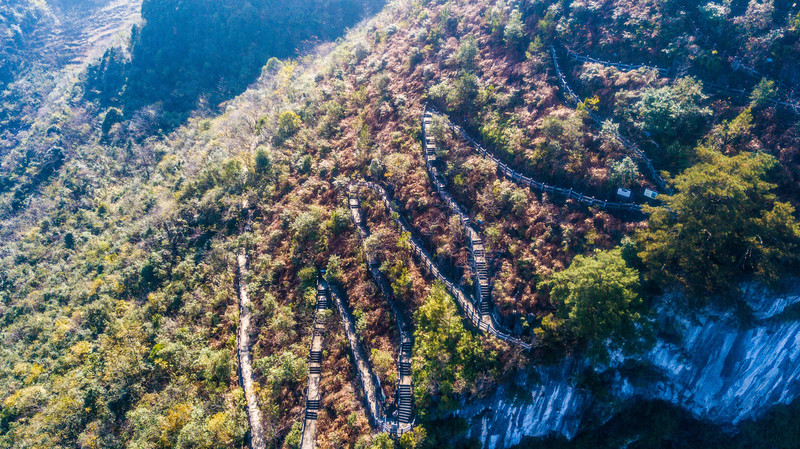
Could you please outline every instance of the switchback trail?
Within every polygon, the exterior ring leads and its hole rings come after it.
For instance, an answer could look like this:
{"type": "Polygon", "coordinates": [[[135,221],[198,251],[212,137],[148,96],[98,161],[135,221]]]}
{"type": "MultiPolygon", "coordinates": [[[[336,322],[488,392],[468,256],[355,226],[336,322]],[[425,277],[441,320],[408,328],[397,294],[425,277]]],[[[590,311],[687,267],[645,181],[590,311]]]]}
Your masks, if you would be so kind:
{"type": "Polygon", "coordinates": [[[371,421],[374,427],[381,428],[384,420],[383,409],[384,395],[377,377],[372,371],[371,367],[359,340],[355,325],[355,321],[341,294],[335,286],[329,284],[331,297],[341,319],[351,351],[360,382],[371,421]]]}
{"type": "MultiPolygon", "coordinates": [[[[643,68],[645,69],[658,71],[661,77],[674,79],[683,75],[666,68],[642,64],[636,65],[597,59],[590,56],[579,54],[565,45],[563,46],[568,57],[578,62],[599,64],[604,66],[617,68],[622,71],[631,71],[643,68]]],[[[719,93],[736,96],[745,99],[749,99],[751,92],[744,89],[737,89],[730,86],[704,79],[702,80],[703,87],[719,93]]],[[[795,113],[800,113],[800,102],[792,101],[793,95],[787,92],[784,87],[778,86],[776,89],[779,95],[785,99],[776,98],[768,101],[771,105],[784,108],[795,113]]],[[[731,56],[729,60],[732,70],[743,73],[755,79],[767,79],[766,75],[759,72],[755,69],[746,65],[741,60],[731,56]]]]}
{"type": "Polygon", "coordinates": [[[436,138],[429,132],[432,124],[432,115],[424,109],[422,119],[422,126],[423,146],[426,163],[434,189],[439,195],[444,203],[456,214],[465,230],[470,250],[472,266],[476,280],[476,289],[475,296],[478,302],[478,307],[483,320],[492,320],[492,301],[485,247],[479,233],[472,225],[468,216],[447,191],[446,186],[439,175],[440,162],[436,155],[436,138]]]}
{"type": "Polygon", "coordinates": [[[413,429],[413,393],[411,363],[413,344],[413,338],[410,324],[403,310],[397,302],[392,289],[388,281],[380,271],[378,260],[366,245],[366,240],[370,234],[366,226],[360,207],[360,203],[351,190],[348,200],[351,215],[360,235],[363,249],[366,257],[369,270],[374,280],[381,290],[388,303],[397,321],[400,337],[400,349],[398,353],[397,418],[393,419],[386,418],[385,424],[388,428],[390,433],[399,435],[413,429]]]}
{"type": "MultiPolygon", "coordinates": [[[[564,188],[558,187],[537,181],[518,172],[502,161],[490,151],[486,149],[466,132],[462,127],[451,123],[450,126],[459,136],[468,142],[475,151],[483,157],[491,160],[502,174],[511,181],[521,186],[528,188],[533,191],[544,192],[574,199],[581,203],[591,207],[596,207],[603,210],[616,211],[635,211],[637,212],[642,210],[642,204],[632,202],[626,203],[603,200],[576,191],[571,188],[564,188]]],[[[447,115],[429,108],[428,113],[439,115],[446,117],[447,115]]]]}
{"type": "MultiPolygon", "coordinates": [[[[636,144],[620,134],[618,131],[614,131],[614,135],[622,145],[624,147],[643,163],[650,177],[661,189],[669,194],[673,194],[663,178],[655,169],[650,159],[642,149],[636,144]]],[[[575,107],[581,102],[580,97],[573,91],[559,65],[555,48],[552,44],[550,48],[555,70],[560,83],[567,97],[575,107]]],[[[588,115],[598,126],[602,126],[606,119],[592,111],[587,110],[588,115]]]]}
{"type": "Polygon", "coordinates": [[[484,319],[467,294],[455,283],[442,273],[434,262],[432,257],[414,234],[411,228],[404,219],[400,210],[391,200],[384,188],[375,183],[367,181],[359,181],[352,185],[366,187],[378,194],[386,207],[392,214],[393,221],[399,226],[402,232],[408,233],[410,237],[409,241],[412,250],[420,262],[429,272],[432,276],[443,283],[448,293],[454,297],[461,308],[466,318],[477,328],[484,332],[491,334],[504,341],[527,350],[531,349],[534,345],[525,342],[498,329],[490,319],[484,319]]]}

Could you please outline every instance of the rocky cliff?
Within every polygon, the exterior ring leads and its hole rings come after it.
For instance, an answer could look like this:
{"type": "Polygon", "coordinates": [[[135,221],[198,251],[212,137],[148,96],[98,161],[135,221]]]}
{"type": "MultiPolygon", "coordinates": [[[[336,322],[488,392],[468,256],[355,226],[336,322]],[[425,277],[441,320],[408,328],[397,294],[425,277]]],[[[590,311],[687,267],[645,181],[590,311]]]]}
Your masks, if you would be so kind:
{"type": "MultiPolygon", "coordinates": [[[[785,294],[775,295],[755,287],[747,288],[745,313],[720,313],[710,310],[691,316],[680,314],[666,298],[659,309],[658,326],[662,336],[648,352],[633,361],[639,362],[636,370],[620,369],[626,364],[618,364],[617,368],[602,370],[612,380],[608,386],[615,404],[640,399],[666,401],[684,408],[695,416],[708,419],[718,424],[736,424],[745,419],[758,416],[773,405],[789,403],[800,396],[800,323],[790,313],[800,302],[800,285],[785,294]]],[[[531,386],[525,397],[511,398],[506,388],[502,388],[489,398],[466,406],[459,414],[470,422],[470,436],[478,438],[486,448],[509,447],[519,443],[523,437],[557,435],[572,438],[578,431],[592,403],[605,408],[612,404],[601,404],[586,391],[576,387],[575,379],[583,364],[570,360],[558,366],[539,369],[539,382],[531,386]]]]}

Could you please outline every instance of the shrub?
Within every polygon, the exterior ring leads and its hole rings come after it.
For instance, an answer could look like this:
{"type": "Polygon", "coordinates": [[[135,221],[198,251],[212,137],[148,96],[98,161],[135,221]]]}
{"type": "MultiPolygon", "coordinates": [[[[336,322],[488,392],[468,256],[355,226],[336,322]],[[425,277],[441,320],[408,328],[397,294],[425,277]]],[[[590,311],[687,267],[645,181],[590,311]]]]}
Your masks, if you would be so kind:
{"type": "Polygon", "coordinates": [[[526,44],[525,27],[522,19],[522,15],[518,9],[511,12],[508,22],[505,27],[504,34],[504,39],[507,46],[511,51],[519,52],[523,50],[526,44]]]}
{"type": "Polygon", "coordinates": [[[637,181],[639,174],[638,166],[636,164],[630,157],[627,156],[620,160],[613,162],[611,166],[611,171],[610,180],[616,185],[625,187],[629,187],[637,181]]]}
{"type": "Polygon", "coordinates": [[[569,268],[555,274],[549,279],[540,283],[539,287],[550,291],[551,302],[557,307],[557,312],[547,316],[537,334],[547,340],[570,338],[586,349],[591,358],[603,361],[608,359],[610,351],[621,349],[630,352],[638,347],[640,327],[643,323],[643,303],[639,293],[639,273],[625,262],[619,249],[608,251],[600,251],[591,256],[576,256],[569,268]]]}
{"type": "Polygon", "coordinates": [[[298,131],[302,124],[301,118],[293,111],[284,111],[279,117],[277,130],[275,134],[276,141],[280,143],[292,137],[298,131]]]}
{"type": "Polygon", "coordinates": [[[443,285],[437,283],[431,290],[424,305],[420,307],[414,315],[414,319],[417,325],[413,355],[414,394],[420,415],[431,419],[439,412],[445,412],[458,406],[458,396],[467,392],[468,386],[473,385],[479,376],[487,374],[495,363],[497,355],[494,351],[484,350],[477,338],[465,329],[453,298],[447,293],[443,285]]]}
{"type": "Polygon", "coordinates": [[[685,143],[695,139],[704,126],[707,119],[713,111],[700,105],[707,98],[702,92],[702,83],[692,78],[688,77],[681,79],[673,85],[660,88],[651,88],[646,90],[639,101],[634,106],[634,111],[638,116],[637,126],[642,130],[651,134],[663,143],[668,143],[673,140],[679,140],[685,143]]]}
{"type": "Polygon", "coordinates": [[[761,80],[751,93],[750,98],[750,105],[756,107],[762,107],[767,105],[774,101],[777,95],[777,92],[774,81],[765,78],[761,80]]]}

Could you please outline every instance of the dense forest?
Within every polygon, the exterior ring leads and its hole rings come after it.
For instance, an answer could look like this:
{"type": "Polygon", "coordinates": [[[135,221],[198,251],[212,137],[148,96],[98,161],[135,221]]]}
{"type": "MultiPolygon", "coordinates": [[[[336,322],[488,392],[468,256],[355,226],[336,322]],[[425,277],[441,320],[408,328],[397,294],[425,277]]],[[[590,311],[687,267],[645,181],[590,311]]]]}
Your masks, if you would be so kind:
{"type": "Polygon", "coordinates": [[[287,1],[262,0],[256,1],[229,1],[222,5],[215,1],[145,0],[142,6],[144,25],[133,29],[129,51],[115,48],[108,51],[101,62],[88,71],[87,98],[100,100],[102,104],[121,107],[131,115],[143,107],[157,103],[164,115],[164,126],[171,127],[179,124],[185,113],[200,107],[214,106],[242,92],[261,72],[262,68],[270,57],[285,58],[310,50],[316,42],[334,40],[347,28],[381,9],[383,0],[287,1]]]}
{"type": "MultiPolygon", "coordinates": [[[[606,393],[608,380],[622,375],[612,361],[636,357],[658,338],[657,305],[668,302],[691,314],[711,309],[752,321],[742,297],[744,281],[784,292],[800,272],[800,100],[797,95],[800,11],[794,3],[773,0],[698,4],[686,0],[577,2],[480,0],[346,1],[236,2],[146,0],[126,47],[112,47],[71,84],[65,99],[35,113],[26,131],[5,131],[0,183],[0,447],[165,448],[241,447],[253,442],[237,347],[240,287],[246,284],[251,300],[252,372],[266,447],[299,448],[305,428],[309,351],[316,328],[320,278],[341,291],[358,338],[351,339],[338,317],[329,317],[320,362],[322,401],[314,415],[317,447],[394,448],[475,447],[465,419],[452,416],[463,404],[485,398],[501,387],[519,396],[538,380],[536,368],[570,358],[586,366],[576,383],[610,405],[569,443],[558,438],[522,442],[525,447],[796,447],[798,426],[797,401],[735,425],[717,425],[658,402],[616,404],[606,393]],[[360,345],[385,394],[386,410],[399,409],[400,314],[409,317],[414,338],[410,367],[413,379],[414,430],[394,439],[374,425],[351,347],[360,345]],[[484,268],[490,278],[491,308],[477,327],[451,292],[473,292],[484,268]],[[433,185],[426,159],[432,155],[442,182],[486,248],[486,268],[475,264],[474,238],[433,185]],[[453,286],[440,281],[419,255],[423,250],[453,286]],[[362,180],[381,184],[391,197],[392,208],[362,180]],[[364,223],[353,223],[349,201],[357,197],[364,223]],[[428,134],[423,135],[422,111],[434,111],[428,134]],[[375,281],[374,266],[390,287],[388,295],[375,281]],[[238,255],[246,256],[250,272],[243,277],[238,255]]],[[[6,30],[37,28],[36,2],[0,6],[6,30]]],[[[13,56],[24,44],[4,41],[3,69],[10,80],[19,69],[13,56]]]]}

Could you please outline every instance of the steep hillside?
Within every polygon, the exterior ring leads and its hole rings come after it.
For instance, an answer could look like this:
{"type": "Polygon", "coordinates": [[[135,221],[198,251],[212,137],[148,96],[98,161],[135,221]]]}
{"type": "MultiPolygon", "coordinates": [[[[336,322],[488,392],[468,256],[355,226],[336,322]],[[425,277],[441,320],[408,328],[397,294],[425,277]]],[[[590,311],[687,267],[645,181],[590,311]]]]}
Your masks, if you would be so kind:
{"type": "MultiPolygon", "coordinates": [[[[778,288],[799,270],[797,116],[770,78],[789,83],[795,61],[765,69],[765,82],[732,76],[730,90],[745,90],[745,95],[722,94],[704,76],[726,69],[703,66],[693,11],[681,2],[651,4],[460,1],[397,1],[332,43],[318,45],[297,59],[263,61],[273,50],[261,18],[289,12],[249,3],[239,10],[218,3],[146,2],[146,25],[133,34],[130,60],[111,50],[89,73],[85,86],[106,85],[85,97],[78,88],[58,113],[39,118],[3,161],[0,190],[0,447],[304,447],[312,434],[317,447],[452,447],[477,443],[469,417],[451,415],[500,395],[510,408],[532,391],[557,421],[583,426],[576,447],[609,428],[628,438],[623,426],[643,406],[649,417],[710,428],[711,424],[630,401],[620,408],[608,393],[618,373],[638,366],[613,367],[625,357],[638,357],[666,338],[653,305],[668,291],[680,311],[714,307],[749,316],[738,285],[743,278],[778,288]],[[585,419],[548,405],[576,400],[599,413],[585,419]],[[669,67],[630,70],[596,60],[613,57],[631,64],[646,62],[669,67]],[[215,104],[253,83],[215,113],[194,101],[207,93],[215,104]],[[216,27],[213,42],[192,34],[210,23],[216,27]],[[547,382],[569,385],[550,396],[547,382]],[[409,395],[413,395],[413,419],[407,419],[409,395]],[[544,368],[567,357],[570,363],[544,368]]],[[[775,4],[775,21],[761,27],[781,33],[781,46],[795,48],[797,11],[775,4]]],[[[354,16],[321,24],[326,34],[293,29],[286,41],[334,37],[354,16]]],[[[674,429],[650,437],[655,448],[665,439],[688,445],[674,429]]],[[[769,416],[760,425],[796,424],[769,416]]],[[[741,58],[763,55],[742,49],[741,58]]]]}
{"type": "Polygon", "coordinates": [[[128,117],[147,105],[159,111],[161,125],[169,129],[181,123],[187,113],[202,107],[215,108],[219,103],[239,94],[261,73],[261,69],[270,57],[287,58],[311,48],[317,42],[335,39],[347,28],[383,7],[383,0],[291,1],[260,0],[256,1],[229,1],[222,5],[215,1],[151,0],[142,4],[143,27],[133,29],[129,53],[120,49],[110,49],[100,63],[89,70],[86,84],[87,98],[100,101],[103,105],[121,107],[128,117]]]}

